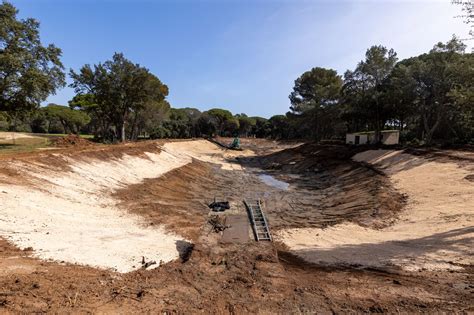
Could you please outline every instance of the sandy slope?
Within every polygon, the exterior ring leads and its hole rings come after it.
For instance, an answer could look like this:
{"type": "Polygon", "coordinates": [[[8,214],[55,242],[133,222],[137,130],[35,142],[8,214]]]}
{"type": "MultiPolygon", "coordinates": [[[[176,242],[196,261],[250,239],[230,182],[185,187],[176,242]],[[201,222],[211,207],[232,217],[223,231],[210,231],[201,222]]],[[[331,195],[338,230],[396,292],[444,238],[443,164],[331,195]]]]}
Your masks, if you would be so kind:
{"type": "Polygon", "coordinates": [[[241,170],[242,168],[239,164],[232,161],[236,156],[249,156],[254,154],[251,150],[236,151],[234,150],[223,150],[209,141],[201,140],[197,141],[192,141],[168,143],[164,146],[162,150],[172,153],[174,155],[182,157],[185,156],[197,159],[201,161],[213,163],[221,165],[222,169],[229,170],[241,170]]]}
{"type": "Polygon", "coordinates": [[[17,132],[0,132],[0,141],[3,140],[10,140],[24,138],[39,138],[39,137],[23,133],[17,132]]]}
{"type": "Polygon", "coordinates": [[[463,265],[474,264],[474,184],[464,177],[474,172],[474,165],[460,166],[452,161],[429,160],[423,157],[418,157],[398,151],[376,150],[361,153],[355,156],[355,160],[367,162],[373,164],[387,173],[397,189],[408,196],[408,204],[396,224],[381,230],[375,230],[350,223],[346,223],[323,229],[294,229],[282,231],[276,237],[283,242],[295,253],[308,261],[325,264],[359,265],[380,267],[394,265],[409,270],[461,269],[463,265]]]}
{"type": "Polygon", "coordinates": [[[234,153],[226,153],[209,142],[201,141],[174,142],[168,143],[152,152],[147,152],[141,155],[124,155],[119,158],[102,160],[94,157],[72,156],[53,154],[58,161],[65,163],[66,167],[58,167],[55,163],[14,160],[1,163],[17,174],[17,181],[12,182],[10,175],[0,175],[0,235],[21,248],[32,247],[35,255],[41,258],[115,269],[120,272],[126,272],[140,267],[140,262],[143,255],[149,260],[166,262],[177,258],[180,241],[184,241],[183,237],[168,232],[161,226],[150,226],[142,218],[132,215],[118,207],[111,195],[116,189],[141,182],[144,178],[154,178],[191,162],[193,158],[221,164],[223,168],[231,169],[237,167],[225,159],[234,153]],[[18,184],[18,178],[25,180],[25,184],[18,184]]]}

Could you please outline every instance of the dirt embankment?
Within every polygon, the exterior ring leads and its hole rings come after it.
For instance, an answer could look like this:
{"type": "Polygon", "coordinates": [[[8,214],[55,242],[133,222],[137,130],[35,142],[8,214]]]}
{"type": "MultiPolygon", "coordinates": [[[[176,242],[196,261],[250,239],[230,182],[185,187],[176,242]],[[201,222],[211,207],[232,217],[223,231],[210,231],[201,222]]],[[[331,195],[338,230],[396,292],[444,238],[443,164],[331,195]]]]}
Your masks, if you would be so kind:
{"type": "Polygon", "coordinates": [[[154,147],[140,147],[140,154],[134,155],[136,148],[116,150],[109,148],[99,151],[86,151],[82,154],[71,155],[52,153],[15,159],[5,162],[7,169],[14,170],[15,176],[0,174],[0,189],[2,195],[0,235],[21,248],[32,248],[34,255],[41,258],[115,269],[124,272],[139,268],[142,256],[157,261],[169,261],[178,257],[179,253],[176,242],[185,240],[182,236],[166,232],[163,227],[158,226],[153,228],[145,227],[141,218],[129,216],[116,206],[116,202],[111,194],[117,189],[126,185],[137,183],[147,176],[157,177],[170,170],[184,165],[190,162],[190,158],[182,158],[161,152],[155,143],[154,147]],[[134,248],[135,253],[130,253],[130,248],[134,248]],[[157,244],[155,239],[162,239],[157,244]]]}
{"type": "MultiPolygon", "coordinates": [[[[241,148],[255,152],[256,155],[261,156],[267,155],[286,149],[294,148],[304,143],[303,141],[295,140],[276,140],[257,138],[239,138],[241,144],[241,148]]],[[[214,139],[224,145],[229,145],[233,143],[234,138],[230,137],[219,137],[219,136],[214,139]]]]}
{"type": "Polygon", "coordinates": [[[268,193],[265,199],[268,214],[274,228],[281,229],[303,227],[325,227],[348,221],[354,222],[363,226],[379,228],[390,225],[394,221],[405,202],[404,196],[394,188],[386,175],[369,165],[351,160],[352,156],[361,149],[338,145],[328,145],[306,144],[295,148],[291,148],[267,155],[252,158],[242,159],[243,165],[257,169],[262,168],[264,172],[290,184],[290,188],[286,191],[281,191],[276,194],[268,193]]]}
{"type": "Polygon", "coordinates": [[[113,195],[119,202],[120,207],[140,216],[150,225],[163,225],[169,230],[184,236],[191,240],[195,240],[199,237],[204,224],[206,223],[207,215],[210,209],[206,206],[212,199],[212,188],[216,182],[212,176],[213,166],[206,163],[195,160],[193,162],[177,169],[171,171],[157,178],[150,178],[146,179],[141,183],[128,186],[125,188],[117,190],[113,195]],[[207,189],[207,194],[202,190],[207,189]]]}
{"type": "Polygon", "coordinates": [[[284,231],[279,235],[280,239],[288,245],[294,253],[309,261],[323,264],[338,265],[369,266],[381,268],[392,267],[415,271],[422,270],[458,270],[469,269],[474,263],[473,257],[474,217],[472,210],[474,206],[474,186],[466,179],[474,170],[474,165],[470,159],[464,156],[470,154],[458,152],[454,155],[429,153],[414,155],[402,151],[390,150],[370,150],[354,155],[354,160],[370,164],[387,174],[396,189],[407,196],[407,205],[393,224],[379,230],[351,223],[342,223],[327,229],[296,229],[284,231]]]}

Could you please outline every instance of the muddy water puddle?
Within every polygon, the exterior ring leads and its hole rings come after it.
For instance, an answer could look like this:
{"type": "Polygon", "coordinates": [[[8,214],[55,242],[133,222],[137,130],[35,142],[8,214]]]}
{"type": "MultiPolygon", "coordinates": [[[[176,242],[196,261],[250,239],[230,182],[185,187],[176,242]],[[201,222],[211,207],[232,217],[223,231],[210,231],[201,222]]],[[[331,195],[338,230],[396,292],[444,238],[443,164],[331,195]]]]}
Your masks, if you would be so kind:
{"type": "Polygon", "coordinates": [[[270,186],[274,187],[281,190],[288,190],[288,189],[290,185],[289,183],[279,180],[270,175],[266,174],[259,174],[258,176],[261,181],[267,185],[270,186]]]}

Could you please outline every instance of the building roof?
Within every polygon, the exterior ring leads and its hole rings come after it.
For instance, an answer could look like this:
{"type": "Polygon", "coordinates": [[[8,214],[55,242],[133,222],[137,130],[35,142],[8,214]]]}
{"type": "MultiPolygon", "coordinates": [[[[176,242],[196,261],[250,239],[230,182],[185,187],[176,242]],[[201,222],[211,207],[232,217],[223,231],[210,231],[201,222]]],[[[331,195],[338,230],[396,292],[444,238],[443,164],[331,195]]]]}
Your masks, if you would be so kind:
{"type": "MultiPolygon", "coordinates": [[[[375,134],[375,131],[365,131],[361,132],[357,132],[349,133],[347,134],[358,135],[364,135],[375,134]]],[[[381,133],[398,133],[401,131],[397,130],[381,130],[381,133]]]]}

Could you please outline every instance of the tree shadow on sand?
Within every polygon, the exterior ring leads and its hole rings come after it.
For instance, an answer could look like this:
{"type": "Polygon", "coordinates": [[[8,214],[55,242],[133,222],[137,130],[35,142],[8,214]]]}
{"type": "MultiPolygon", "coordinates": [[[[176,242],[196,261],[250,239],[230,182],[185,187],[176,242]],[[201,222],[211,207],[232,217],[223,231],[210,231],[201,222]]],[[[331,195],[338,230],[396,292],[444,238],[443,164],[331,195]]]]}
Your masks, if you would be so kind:
{"type": "Polygon", "coordinates": [[[456,265],[455,260],[460,257],[470,257],[468,264],[474,264],[474,227],[464,227],[419,238],[397,241],[388,241],[377,243],[371,243],[352,245],[341,245],[331,249],[320,249],[316,248],[312,249],[292,251],[298,256],[322,264],[333,264],[343,266],[355,266],[374,267],[389,266],[412,263],[416,260],[427,261],[437,264],[447,264],[456,265]]]}

